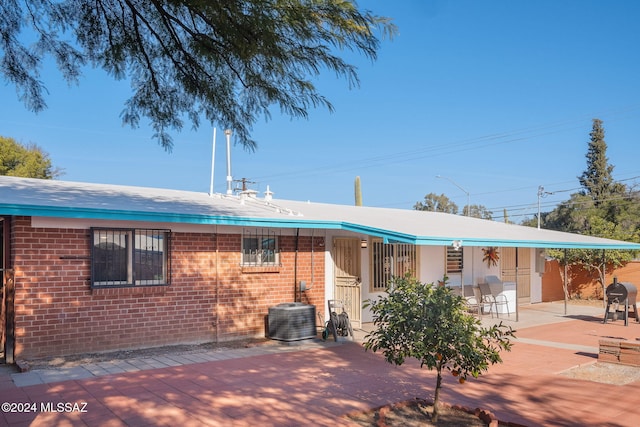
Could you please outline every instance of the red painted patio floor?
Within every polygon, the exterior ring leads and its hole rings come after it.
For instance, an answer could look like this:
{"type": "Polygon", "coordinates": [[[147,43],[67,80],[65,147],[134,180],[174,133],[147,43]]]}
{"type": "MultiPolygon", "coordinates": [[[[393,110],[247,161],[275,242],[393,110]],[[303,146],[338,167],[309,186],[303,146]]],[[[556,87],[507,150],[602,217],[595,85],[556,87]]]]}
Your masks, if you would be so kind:
{"type": "MultiPolygon", "coordinates": [[[[339,345],[247,357],[37,385],[18,387],[4,377],[0,378],[0,402],[28,403],[32,412],[6,412],[6,404],[0,417],[0,424],[10,426],[265,426],[335,426],[350,425],[342,416],[348,413],[417,397],[430,399],[436,376],[411,360],[399,368],[386,363],[380,354],[366,352],[358,342],[347,342],[339,345]],[[77,405],[86,412],[42,411],[56,407],[57,402],[77,405]]],[[[598,340],[609,336],[636,340],[640,335],[640,325],[632,321],[626,328],[621,321],[603,324],[599,317],[577,316],[572,320],[520,329],[517,335],[523,342],[516,342],[511,352],[503,354],[504,363],[492,366],[488,373],[461,386],[451,377],[446,378],[442,399],[447,403],[487,409],[501,420],[531,426],[636,426],[640,424],[640,382],[623,385],[612,385],[568,378],[557,374],[571,367],[596,362],[598,340]],[[583,348],[597,348],[591,352],[583,348]]]]}

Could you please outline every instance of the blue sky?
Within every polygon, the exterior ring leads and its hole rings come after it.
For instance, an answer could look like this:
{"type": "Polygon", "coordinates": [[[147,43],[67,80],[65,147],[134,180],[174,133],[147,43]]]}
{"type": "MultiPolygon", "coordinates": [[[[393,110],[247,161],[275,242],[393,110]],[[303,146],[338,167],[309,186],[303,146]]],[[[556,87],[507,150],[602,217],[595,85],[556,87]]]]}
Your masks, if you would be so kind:
{"type": "MultiPolygon", "coordinates": [[[[471,203],[484,205],[500,218],[505,208],[515,222],[536,213],[538,185],[551,193],[542,199],[543,212],[579,189],[578,177],[586,167],[585,157],[593,117],[603,119],[610,162],[615,166],[614,177],[629,184],[640,182],[640,84],[640,1],[551,0],[521,1],[504,0],[410,1],[360,0],[359,6],[393,18],[400,31],[393,41],[384,41],[377,62],[344,53],[359,69],[361,87],[349,91],[348,84],[328,72],[317,81],[318,88],[335,106],[334,114],[322,109],[311,110],[308,119],[295,120],[275,114],[270,121],[259,120],[252,131],[259,148],[253,153],[235,145],[232,150],[232,175],[255,182],[251,186],[262,193],[269,184],[275,198],[353,204],[354,177],[361,176],[364,205],[410,209],[428,193],[444,193],[462,208],[469,192],[471,203]]],[[[79,86],[69,87],[53,67],[44,71],[48,109],[36,115],[26,110],[10,85],[0,86],[0,134],[25,143],[35,143],[49,153],[55,166],[64,169],[63,180],[146,186],[209,192],[213,126],[218,127],[214,191],[225,192],[225,141],[221,125],[203,123],[197,132],[188,127],[174,135],[174,151],[168,154],[151,137],[152,131],[145,126],[135,130],[122,126],[119,115],[130,92],[127,81],[116,82],[100,70],[87,69],[79,86]]]]}

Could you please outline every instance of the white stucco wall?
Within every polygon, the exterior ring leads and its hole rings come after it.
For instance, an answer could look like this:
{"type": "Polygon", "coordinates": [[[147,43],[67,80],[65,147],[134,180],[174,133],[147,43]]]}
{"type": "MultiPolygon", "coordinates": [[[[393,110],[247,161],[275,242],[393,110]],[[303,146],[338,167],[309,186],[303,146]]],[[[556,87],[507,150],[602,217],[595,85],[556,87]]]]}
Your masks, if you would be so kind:
{"type": "MultiPolygon", "coordinates": [[[[484,281],[486,276],[491,275],[501,278],[501,265],[488,267],[482,260],[483,256],[482,247],[462,247],[464,263],[463,275],[450,275],[450,284],[459,284],[462,280],[465,286],[472,286],[484,281]]],[[[446,251],[443,246],[420,246],[418,250],[418,276],[420,281],[426,283],[437,283],[445,274],[445,265],[446,251]]],[[[325,237],[326,247],[325,268],[326,300],[334,299],[334,283],[335,269],[332,250],[333,246],[333,239],[339,237],[343,238],[349,237],[367,240],[367,236],[350,233],[326,231],[325,237]]],[[[370,243],[366,248],[362,248],[360,253],[361,261],[362,300],[375,299],[383,293],[370,291],[370,243]]],[[[531,271],[531,303],[541,302],[542,275],[536,272],[536,259],[540,254],[539,250],[531,249],[531,256],[528,261],[531,271]]],[[[372,314],[365,308],[362,312],[362,322],[373,322],[372,314]]]]}

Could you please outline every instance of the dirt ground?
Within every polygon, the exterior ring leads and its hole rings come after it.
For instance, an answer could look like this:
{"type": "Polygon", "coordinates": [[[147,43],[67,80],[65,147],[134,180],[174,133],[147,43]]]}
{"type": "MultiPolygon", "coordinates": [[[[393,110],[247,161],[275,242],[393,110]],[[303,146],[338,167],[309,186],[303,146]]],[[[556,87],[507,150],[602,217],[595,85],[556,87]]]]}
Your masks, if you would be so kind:
{"type": "Polygon", "coordinates": [[[223,351],[232,349],[253,347],[258,346],[279,345],[276,341],[265,338],[260,338],[256,339],[252,339],[219,343],[209,343],[177,345],[138,349],[122,350],[110,352],[91,353],[36,359],[31,359],[27,361],[18,361],[21,366],[29,370],[65,368],[114,360],[124,360],[134,358],[141,358],[159,356],[167,354],[172,354],[176,355],[185,354],[194,354],[212,351],[223,351]]]}
{"type": "Polygon", "coordinates": [[[439,419],[437,423],[430,422],[433,407],[430,403],[422,400],[417,399],[412,401],[402,402],[398,404],[385,406],[371,411],[349,414],[345,418],[363,427],[376,427],[380,426],[401,427],[435,426],[444,427],[463,427],[486,426],[489,424],[481,420],[479,416],[459,408],[452,408],[445,405],[441,406],[439,415],[439,419]]]}
{"type": "Polygon", "coordinates": [[[640,367],[611,363],[596,362],[571,368],[559,374],[571,378],[595,382],[617,385],[625,385],[636,381],[640,381],[640,367]]]}

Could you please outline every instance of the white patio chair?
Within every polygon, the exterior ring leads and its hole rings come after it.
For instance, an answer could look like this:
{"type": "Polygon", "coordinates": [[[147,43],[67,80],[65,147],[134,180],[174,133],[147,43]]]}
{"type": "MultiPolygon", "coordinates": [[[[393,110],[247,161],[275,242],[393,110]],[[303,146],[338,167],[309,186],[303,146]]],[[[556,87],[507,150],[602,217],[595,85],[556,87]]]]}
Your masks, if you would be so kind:
{"type": "Polygon", "coordinates": [[[493,319],[493,313],[495,308],[496,317],[500,318],[499,317],[500,310],[499,312],[498,306],[505,306],[508,316],[510,316],[510,313],[508,305],[508,298],[504,295],[494,295],[491,290],[491,288],[488,283],[479,283],[478,286],[480,292],[481,298],[481,305],[489,305],[489,311],[493,319]]]}
{"type": "Polygon", "coordinates": [[[481,315],[481,299],[478,292],[476,287],[472,287],[471,285],[465,285],[465,295],[462,295],[462,288],[458,286],[451,288],[453,294],[460,296],[463,296],[467,307],[467,312],[477,314],[479,318],[481,315]],[[468,291],[471,290],[471,292],[468,291]],[[468,294],[471,293],[471,295],[468,294]]]}
{"type": "Polygon", "coordinates": [[[467,285],[465,288],[465,297],[467,304],[469,312],[476,314],[480,318],[482,314],[481,307],[481,302],[482,300],[481,295],[477,286],[467,285]],[[467,295],[467,289],[471,289],[470,290],[471,295],[467,295]]]}

